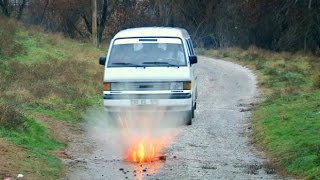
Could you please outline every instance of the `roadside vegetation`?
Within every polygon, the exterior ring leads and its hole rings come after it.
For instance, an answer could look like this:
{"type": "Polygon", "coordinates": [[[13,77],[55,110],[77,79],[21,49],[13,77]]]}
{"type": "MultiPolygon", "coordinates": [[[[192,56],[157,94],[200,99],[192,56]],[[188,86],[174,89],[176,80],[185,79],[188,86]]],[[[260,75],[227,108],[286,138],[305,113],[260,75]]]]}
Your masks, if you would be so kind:
{"type": "Polygon", "coordinates": [[[20,170],[33,173],[40,179],[56,179],[61,175],[62,167],[62,162],[51,153],[67,146],[61,142],[58,142],[50,136],[46,127],[36,119],[39,115],[48,117],[70,123],[80,122],[83,113],[88,106],[100,105],[100,94],[101,68],[98,64],[98,56],[104,52],[85,43],[79,43],[71,40],[67,40],[62,36],[58,34],[48,34],[35,27],[24,27],[18,22],[1,17],[0,22],[0,117],[0,138],[5,140],[22,148],[25,154],[28,154],[28,159],[22,159],[17,162],[10,162],[20,164],[20,170]]]}
{"type": "Polygon", "coordinates": [[[219,50],[199,50],[199,54],[218,58],[227,59],[246,66],[255,70],[258,75],[259,86],[262,87],[261,96],[261,101],[254,109],[254,139],[257,145],[263,148],[274,161],[276,165],[290,174],[309,179],[320,179],[320,58],[309,54],[301,53],[276,53],[252,47],[246,50],[234,48],[219,50]]]}

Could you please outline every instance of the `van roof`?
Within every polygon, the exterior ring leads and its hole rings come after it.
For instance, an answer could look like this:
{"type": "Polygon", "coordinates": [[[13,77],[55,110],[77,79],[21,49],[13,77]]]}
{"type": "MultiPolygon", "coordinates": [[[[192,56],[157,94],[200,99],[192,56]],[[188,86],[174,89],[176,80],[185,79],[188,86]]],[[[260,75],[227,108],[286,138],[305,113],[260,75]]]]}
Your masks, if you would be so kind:
{"type": "Polygon", "coordinates": [[[141,37],[172,37],[189,38],[190,36],[186,30],[181,28],[163,27],[142,27],[138,28],[132,28],[123,30],[119,32],[115,35],[114,39],[120,38],[141,37]]]}

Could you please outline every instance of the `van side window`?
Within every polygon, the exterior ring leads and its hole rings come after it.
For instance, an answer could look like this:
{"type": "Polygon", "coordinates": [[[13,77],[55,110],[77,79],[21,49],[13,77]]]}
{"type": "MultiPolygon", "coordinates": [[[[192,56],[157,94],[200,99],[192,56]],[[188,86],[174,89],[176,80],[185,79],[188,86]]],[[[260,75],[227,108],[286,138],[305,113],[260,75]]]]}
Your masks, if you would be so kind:
{"type": "Polygon", "coordinates": [[[191,55],[195,55],[192,44],[191,39],[187,39],[187,43],[190,54],[191,55]]]}
{"type": "Polygon", "coordinates": [[[194,55],[196,55],[196,51],[195,53],[193,43],[191,39],[189,39],[191,47],[193,54],[194,55]]]}

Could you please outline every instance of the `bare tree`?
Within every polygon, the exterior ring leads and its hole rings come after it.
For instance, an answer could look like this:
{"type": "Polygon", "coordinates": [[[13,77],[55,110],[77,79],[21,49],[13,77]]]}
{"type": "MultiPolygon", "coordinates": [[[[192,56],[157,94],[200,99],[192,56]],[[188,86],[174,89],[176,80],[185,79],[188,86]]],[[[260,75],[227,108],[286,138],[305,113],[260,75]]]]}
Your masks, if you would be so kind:
{"type": "Polygon", "coordinates": [[[105,30],[106,24],[108,13],[108,0],[103,0],[102,3],[101,7],[101,11],[98,23],[97,32],[97,43],[99,44],[101,43],[104,30],[105,30]]]}
{"type": "Polygon", "coordinates": [[[6,0],[0,0],[0,6],[3,14],[8,17],[14,16],[17,19],[21,19],[21,18],[26,7],[27,1],[28,0],[20,0],[16,1],[6,0]]]}
{"type": "Polygon", "coordinates": [[[92,37],[93,43],[96,47],[98,45],[97,34],[97,0],[92,0],[91,9],[92,7],[92,20],[91,27],[92,25],[91,32],[92,37]]]}
{"type": "MultiPolygon", "coordinates": [[[[104,38],[109,38],[121,29],[134,27],[147,26],[160,26],[183,27],[189,31],[197,45],[205,47],[238,46],[244,48],[253,45],[274,50],[284,50],[291,51],[304,50],[313,52],[320,48],[320,1],[308,0],[287,0],[283,1],[273,0],[256,0],[244,1],[222,0],[131,0],[124,1],[116,0],[101,0],[97,2],[97,36],[99,44],[104,38]]],[[[85,0],[32,0],[29,10],[34,23],[42,25],[46,30],[63,32],[66,35],[73,38],[90,38],[92,35],[92,22],[91,1],[85,0]]],[[[18,9],[11,4],[11,0],[0,0],[0,8],[3,15],[10,16],[21,17],[22,12],[26,5],[26,0],[16,0],[22,5],[18,9]]]]}
{"type": "Polygon", "coordinates": [[[17,19],[21,19],[23,12],[26,6],[27,0],[22,0],[19,5],[18,7],[17,18],[17,19]]]}
{"type": "Polygon", "coordinates": [[[2,11],[2,12],[5,16],[10,17],[12,9],[12,5],[10,4],[9,0],[0,0],[0,4],[2,11]]]}

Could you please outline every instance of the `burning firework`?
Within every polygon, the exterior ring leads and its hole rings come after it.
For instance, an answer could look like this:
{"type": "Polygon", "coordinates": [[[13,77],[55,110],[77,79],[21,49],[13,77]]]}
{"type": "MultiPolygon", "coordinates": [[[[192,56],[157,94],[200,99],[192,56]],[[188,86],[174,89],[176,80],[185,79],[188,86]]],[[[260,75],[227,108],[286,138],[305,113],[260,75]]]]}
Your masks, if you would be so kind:
{"type": "Polygon", "coordinates": [[[135,141],[131,144],[126,152],[125,151],[124,159],[131,162],[141,163],[142,162],[151,162],[159,160],[165,160],[165,156],[161,155],[162,152],[168,143],[170,141],[165,141],[166,138],[155,139],[142,137],[141,139],[135,141]]]}
{"type": "Polygon", "coordinates": [[[131,162],[130,165],[133,170],[135,179],[141,179],[145,176],[153,174],[163,165],[163,161],[167,159],[164,153],[165,149],[169,145],[179,132],[181,123],[175,117],[167,116],[167,114],[163,112],[159,112],[155,111],[149,113],[143,112],[124,112],[117,114],[107,114],[102,111],[91,111],[86,117],[90,123],[88,127],[88,131],[90,135],[99,141],[101,146],[105,146],[106,151],[109,156],[111,151],[115,157],[122,156],[122,159],[127,162],[131,162]]]}
{"type": "Polygon", "coordinates": [[[166,156],[161,155],[168,144],[170,143],[177,133],[176,129],[156,134],[157,128],[153,128],[150,125],[150,119],[144,119],[149,117],[140,118],[140,121],[135,121],[135,123],[133,126],[132,121],[129,121],[125,118],[119,116],[118,119],[119,124],[122,130],[122,134],[123,140],[128,142],[128,147],[124,154],[124,160],[131,162],[139,163],[146,162],[151,162],[159,160],[164,160],[166,156]],[[139,131],[135,133],[130,128],[138,125],[136,124],[140,124],[139,131]]]}

